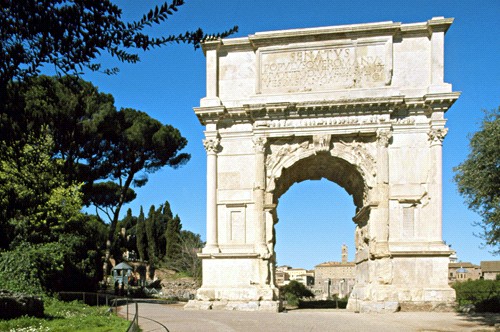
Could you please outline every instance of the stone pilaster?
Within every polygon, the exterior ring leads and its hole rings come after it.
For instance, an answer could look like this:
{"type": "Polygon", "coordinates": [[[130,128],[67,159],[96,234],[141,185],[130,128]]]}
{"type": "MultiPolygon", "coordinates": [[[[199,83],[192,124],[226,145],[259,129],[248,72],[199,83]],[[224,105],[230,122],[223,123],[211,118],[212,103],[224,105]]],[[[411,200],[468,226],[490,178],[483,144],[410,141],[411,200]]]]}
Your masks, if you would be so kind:
{"type": "Polygon", "coordinates": [[[217,154],[219,147],[219,139],[215,138],[202,140],[207,153],[207,242],[205,248],[203,249],[203,253],[216,253],[220,252],[218,245],[218,238],[217,234],[218,230],[217,219],[217,154]]]}
{"type": "Polygon", "coordinates": [[[379,247],[377,254],[381,256],[387,256],[388,254],[387,242],[389,238],[389,157],[389,153],[388,148],[392,134],[390,130],[382,129],[377,132],[377,189],[378,194],[377,201],[378,204],[376,208],[377,214],[377,239],[379,247]]]}

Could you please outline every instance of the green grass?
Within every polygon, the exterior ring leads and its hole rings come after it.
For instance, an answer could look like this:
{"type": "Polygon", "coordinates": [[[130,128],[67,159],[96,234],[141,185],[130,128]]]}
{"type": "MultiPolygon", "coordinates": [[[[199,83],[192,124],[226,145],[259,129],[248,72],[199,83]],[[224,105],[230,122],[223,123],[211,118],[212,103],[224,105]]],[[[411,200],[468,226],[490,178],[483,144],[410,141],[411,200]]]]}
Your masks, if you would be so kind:
{"type": "Polygon", "coordinates": [[[53,331],[57,332],[76,331],[94,332],[113,331],[126,331],[130,323],[126,320],[118,317],[113,313],[108,313],[108,307],[92,307],[85,305],[80,302],[63,302],[53,299],[45,299],[45,318],[40,318],[24,317],[11,320],[0,320],[0,331],[19,332],[36,332],[53,331]]]}

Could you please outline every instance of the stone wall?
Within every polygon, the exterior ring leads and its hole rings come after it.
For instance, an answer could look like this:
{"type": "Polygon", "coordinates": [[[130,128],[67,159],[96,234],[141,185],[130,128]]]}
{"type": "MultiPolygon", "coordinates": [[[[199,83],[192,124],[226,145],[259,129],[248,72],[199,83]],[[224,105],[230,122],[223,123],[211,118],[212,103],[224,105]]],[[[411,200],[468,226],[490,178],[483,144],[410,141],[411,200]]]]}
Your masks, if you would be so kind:
{"type": "Polygon", "coordinates": [[[44,305],[42,299],[34,296],[25,295],[11,292],[4,290],[0,290],[0,319],[11,319],[24,316],[43,317],[44,313],[44,305]]]}
{"type": "Polygon", "coordinates": [[[164,281],[163,280],[161,284],[162,288],[161,292],[163,297],[168,298],[172,298],[172,299],[176,298],[180,300],[191,300],[195,298],[197,289],[201,286],[199,283],[190,278],[185,278],[181,279],[164,281]]]}

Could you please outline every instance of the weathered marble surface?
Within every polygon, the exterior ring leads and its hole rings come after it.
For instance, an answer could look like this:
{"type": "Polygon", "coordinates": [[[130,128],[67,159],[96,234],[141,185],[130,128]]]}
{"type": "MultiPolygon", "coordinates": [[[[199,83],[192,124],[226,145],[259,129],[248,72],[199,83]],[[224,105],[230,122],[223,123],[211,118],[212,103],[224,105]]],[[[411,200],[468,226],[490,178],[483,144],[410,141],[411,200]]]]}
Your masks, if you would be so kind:
{"type": "Polygon", "coordinates": [[[356,283],[348,306],[351,310],[370,311],[396,311],[403,304],[422,305],[450,303],[455,299],[454,291],[447,285],[447,267],[450,250],[442,241],[442,142],[446,134],[444,114],[459,96],[444,79],[444,35],[454,19],[436,17],[426,22],[407,24],[389,22],[256,33],[247,37],[206,42],[204,47],[207,63],[207,93],[194,110],[205,129],[204,145],[207,151],[207,244],[200,255],[203,259],[203,285],[188,307],[202,309],[221,308],[233,310],[279,310],[278,291],[274,283],[275,241],[274,224],[279,220],[275,209],[279,198],[293,184],[304,180],[326,178],[342,186],[352,197],[357,210],[353,220],[356,224],[356,283]]]}

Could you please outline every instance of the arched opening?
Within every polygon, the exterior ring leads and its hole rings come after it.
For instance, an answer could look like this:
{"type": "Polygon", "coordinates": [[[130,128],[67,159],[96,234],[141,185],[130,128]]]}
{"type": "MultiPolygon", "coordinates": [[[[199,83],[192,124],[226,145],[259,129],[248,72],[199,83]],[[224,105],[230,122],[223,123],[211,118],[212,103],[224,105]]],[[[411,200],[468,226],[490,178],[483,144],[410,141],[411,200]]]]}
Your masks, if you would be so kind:
{"type": "Polygon", "coordinates": [[[341,158],[332,156],[328,153],[323,153],[319,154],[315,154],[299,160],[289,167],[284,167],[281,172],[280,176],[274,180],[275,184],[275,188],[273,192],[274,203],[278,203],[279,198],[295,183],[307,180],[317,180],[324,178],[337,184],[346,190],[348,194],[352,196],[353,201],[356,207],[356,212],[360,210],[363,206],[365,194],[365,183],[362,176],[354,165],[341,158]]]}
{"type": "Polygon", "coordinates": [[[341,248],[344,243],[348,248],[348,261],[354,261],[355,251],[354,238],[355,224],[351,221],[356,209],[351,198],[343,188],[332,182],[325,179],[318,180],[309,180],[294,184],[279,200],[277,211],[279,221],[275,226],[277,241],[276,246],[277,264],[304,268],[308,270],[314,269],[315,265],[330,261],[341,261],[341,248]]]}
{"type": "Polygon", "coordinates": [[[310,180],[294,184],[279,200],[277,211],[280,220],[275,227],[277,241],[275,250],[277,262],[276,273],[276,286],[282,286],[293,280],[303,283],[315,294],[315,300],[329,299],[334,297],[341,298],[348,296],[355,282],[355,247],[354,242],[355,224],[351,221],[355,210],[352,198],[345,190],[336,184],[325,179],[317,181],[310,180]]]}
{"type": "Polygon", "coordinates": [[[357,249],[355,242],[355,232],[358,227],[351,219],[363,208],[367,189],[363,177],[354,165],[341,158],[333,156],[329,151],[304,157],[296,161],[287,168],[283,167],[280,171],[280,176],[275,179],[273,197],[274,201],[277,205],[275,231],[276,244],[275,249],[277,264],[275,274],[277,287],[294,280],[305,283],[316,295],[317,299],[343,298],[349,295],[356,282],[355,253],[357,249]],[[313,278],[311,283],[308,276],[313,278]]]}

